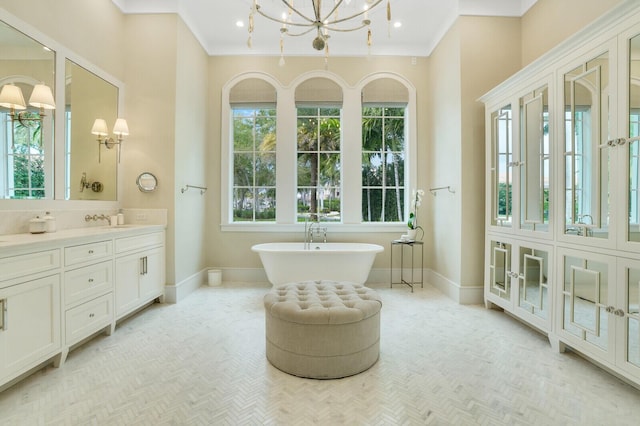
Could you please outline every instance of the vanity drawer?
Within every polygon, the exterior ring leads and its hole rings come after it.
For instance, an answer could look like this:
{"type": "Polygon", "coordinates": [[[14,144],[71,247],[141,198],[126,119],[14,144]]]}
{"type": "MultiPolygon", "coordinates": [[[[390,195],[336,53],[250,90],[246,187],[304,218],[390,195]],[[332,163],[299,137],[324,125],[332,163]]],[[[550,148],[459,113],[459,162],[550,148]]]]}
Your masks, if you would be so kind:
{"type": "Polygon", "coordinates": [[[105,293],[113,290],[113,262],[110,260],[104,262],[65,272],[64,287],[64,294],[65,306],[70,306],[85,300],[89,300],[105,293]]]}
{"type": "Polygon", "coordinates": [[[60,249],[56,249],[46,251],[31,253],[8,257],[0,258],[0,271],[3,271],[0,275],[0,281],[1,281],[55,269],[60,267],[60,249]]]}
{"type": "Polygon", "coordinates": [[[92,260],[98,260],[112,255],[113,249],[113,244],[111,240],[107,240],[74,246],[65,247],[65,266],[68,266],[78,264],[92,260]]]}
{"type": "Polygon", "coordinates": [[[93,333],[111,324],[113,317],[113,295],[110,293],[80,305],[72,309],[67,310],[65,314],[65,342],[68,347],[89,336],[93,333]]]}
{"type": "Polygon", "coordinates": [[[163,232],[158,232],[130,237],[120,238],[116,239],[116,253],[118,253],[162,245],[164,244],[164,236],[163,232]]]}

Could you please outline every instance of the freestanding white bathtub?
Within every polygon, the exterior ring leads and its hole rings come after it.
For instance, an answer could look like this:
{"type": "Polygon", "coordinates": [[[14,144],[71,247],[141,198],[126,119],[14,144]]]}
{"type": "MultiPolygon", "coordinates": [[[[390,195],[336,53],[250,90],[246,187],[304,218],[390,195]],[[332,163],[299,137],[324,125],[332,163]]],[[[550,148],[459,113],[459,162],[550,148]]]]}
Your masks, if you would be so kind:
{"type": "Polygon", "coordinates": [[[346,281],[362,284],[366,282],[376,254],[385,250],[381,245],[362,243],[310,243],[307,250],[304,243],[300,242],[285,243],[266,243],[253,246],[251,250],[258,253],[268,278],[273,285],[310,280],[323,280],[346,281]]]}

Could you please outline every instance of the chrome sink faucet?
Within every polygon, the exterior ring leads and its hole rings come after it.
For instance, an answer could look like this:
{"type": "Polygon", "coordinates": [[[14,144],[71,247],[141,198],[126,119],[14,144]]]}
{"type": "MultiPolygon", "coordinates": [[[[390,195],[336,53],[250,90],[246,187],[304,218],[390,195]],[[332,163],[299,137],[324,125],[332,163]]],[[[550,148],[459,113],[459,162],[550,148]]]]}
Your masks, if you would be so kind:
{"type": "Polygon", "coordinates": [[[98,215],[97,214],[91,215],[87,214],[86,216],[85,214],[85,221],[88,222],[92,220],[95,221],[102,220],[106,220],[110,226],[111,224],[111,217],[104,214],[98,215]]]}

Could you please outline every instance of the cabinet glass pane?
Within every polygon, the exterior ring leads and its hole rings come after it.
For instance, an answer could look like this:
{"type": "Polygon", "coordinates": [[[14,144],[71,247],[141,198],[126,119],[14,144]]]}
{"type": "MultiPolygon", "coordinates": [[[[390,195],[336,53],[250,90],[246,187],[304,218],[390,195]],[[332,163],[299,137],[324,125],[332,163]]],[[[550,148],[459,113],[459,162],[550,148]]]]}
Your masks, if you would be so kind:
{"type": "MultiPolygon", "coordinates": [[[[640,166],[639,140],[631,140],[628,145],[629,170],[628,219],[628,241],[640,242],[640,197],[638,197],[640,177],[640,166]]],[[[629,89],[629,136],[631,139],[640,137],[640,34],[630,40],[629,89]]]]}
{"type": "Polygon", "coordinates": [[[511,174],[512,162],[512,115],[511,106],[508,105],[493,113],[492,116],[492,163],[491,167],[492,179],[492,214],[491,223],[496,226],[511,227],[512,219],[512,178],[511,174]]]}
{"type": "Polygon", "coordinates": [[[607,265],[603,263],[569,256],[564,256],[564,272],[563,295],[564,299],[563,320],[563,329],[585,341],[593,344],[603,349],[607,349],[608,339],[608,314],[606,310],[608,303],[608,282],[607,265]]]}
{"type": "Polygon", "coordinates": [[[565,74],[565,88],[564,92],[565,108],[565,234],[608,239],[609,203],[609,166],[610,148],[607,142],[609,138],[609,89],[608,85],[609,75],[608,54],[606,53],[565,74]]]}
{"type": "Polygon", "coordinates": [[[511,296],[511,286],[510,282],[511,270],[511,245],[495,241],[491,241],[490,284],[490,292],[506,300],[509,300],[511,296]]]}
{"type": "Polygon", "coordinates": [[[627,361],[639,367],[640,367],[640,269],[636,268],[627,268],[626,285],[626,295],[627,299],[626,306],[627,352],[627,361]]]}
{"type": "Polygon", "coordinates": [[[520,171],[521,215],[520,228],[536,231],[548,231],[549,219],[549,165],[550,160],[549,139],[549,124],[548,91],[546,86],[520,98],[521,126],[520,171]]]}
{"type": "Polygon", "coordinates": [[[519,277],[519,306],[531,313],[542,318],[547,319],[549,310],[548,301],[548,252],[524,247],[521,246],[519,256],[520,264],[519,277]]]}

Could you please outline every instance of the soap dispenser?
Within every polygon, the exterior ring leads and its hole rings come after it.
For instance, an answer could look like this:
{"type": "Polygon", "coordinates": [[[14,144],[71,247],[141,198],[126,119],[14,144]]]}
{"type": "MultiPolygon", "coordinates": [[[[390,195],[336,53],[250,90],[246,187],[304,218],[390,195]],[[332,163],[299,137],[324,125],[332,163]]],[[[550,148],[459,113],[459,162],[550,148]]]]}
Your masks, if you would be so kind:
{"type": "Polygon", "coordinates": [[[117,224],[120,225],[124,225],[125,220],[124,219],[124,214],[122,209],[120,209],[118,210],[117,219],[117,224]]]}
{"type": "Polygon", "coordinates": [[[54,216],[49,212],[47,211],[43,217],[44,220],[46,224],[46,232],[56,232],[57,228],[56,224],[56,220],[54,216]]]}

